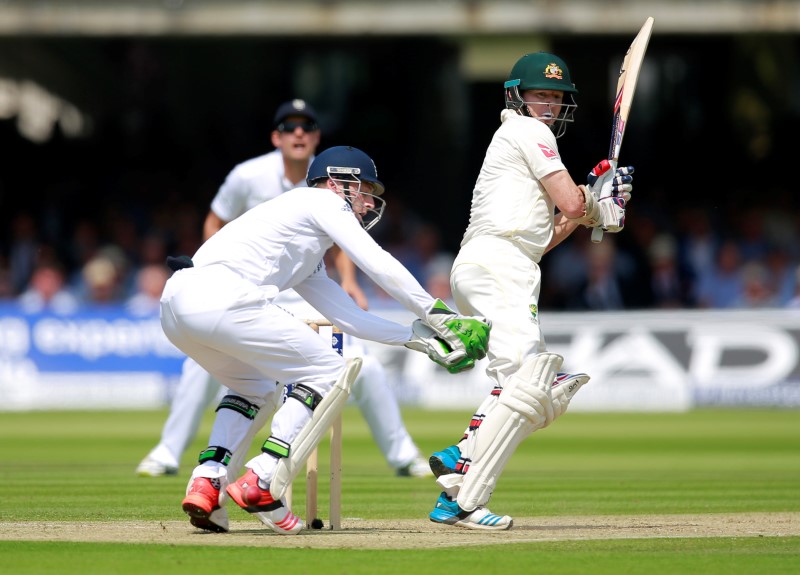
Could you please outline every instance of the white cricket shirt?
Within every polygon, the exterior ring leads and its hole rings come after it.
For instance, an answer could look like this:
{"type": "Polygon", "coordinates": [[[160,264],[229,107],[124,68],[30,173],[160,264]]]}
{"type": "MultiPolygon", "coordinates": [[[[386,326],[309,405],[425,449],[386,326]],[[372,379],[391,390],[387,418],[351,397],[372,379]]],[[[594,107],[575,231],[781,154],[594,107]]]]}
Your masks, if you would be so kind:
{"type": "Polygon", "coordinates": [[[519,115],[511,110],[504,110],[501,114],[501,125],[495,133],[489,146],[473,192],[470,220],[461,245],[465,245],[470,239],[484,235],[504,237],[515,242],[538,263],[553,234],[554,204],[539,182],[541,178],[556,171],[566,169],[560,158],[555,137],[547,125],[536,119],[519,115]]]}
{"type": "MultiPolygon", "coordinates": [[[[269,201],[256,206],[229,223],[205,242],[192,258],[196,267],[223,264],[254,284],[261,286],[274,285],[281,291],[293,288],[314,307],[340,327],[358,337],[375,340],[374,336],[360,332],[358,324],[368,321],[367,316],[337,284],[327,276],[323,260],[325,253],[335,242],[357,266],[390,295],[419,318],[424,318],[434,300],[405,267],[377,244],[359,223],[346,201],[328,189],[302,187],[288,191],[269,201]]],[[[406,326],[404,332],[395,334],[404,344],[409,334],[406,326]]]]}
{"type": "MultiPolygon", "coordinates": [[[[280,150],[276,149],[266,154],[248,160],[239,164],[233,168],[220,188],[211,203],[211,209],[218,217],[227,222],[231,221],[257,205],[274,198],[297,186],[286,177],[282,154],[280,150]]],[[[312,156],[309,161],[314,161],[312,156]]],[[[306,182],[300,182],[304,186],[306,182]]]]}

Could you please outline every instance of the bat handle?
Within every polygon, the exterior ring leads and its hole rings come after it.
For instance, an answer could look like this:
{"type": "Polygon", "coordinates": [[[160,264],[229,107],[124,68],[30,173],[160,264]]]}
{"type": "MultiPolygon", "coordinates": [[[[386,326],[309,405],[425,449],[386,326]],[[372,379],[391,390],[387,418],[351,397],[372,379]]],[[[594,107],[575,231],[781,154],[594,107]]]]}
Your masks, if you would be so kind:
{"type": "MultiPolygon", "coordinates": [[[[603,240],[604,231],[599,227],[592,229],[591,238],[592,243],[599,243],[603,240]]],[[[608,171],[612,172],[612,177],[615,172],[617,167],[618,161],[612,159],[607,161],[610,167],[608,171]]],[[[601,187],[599,199],[606,197],[610,194],[610,186],[609,188],[609,192],[604,195],[601,187]]],[[[595,168],[596,169],[601,168],[602,162],[595,168]]]]}

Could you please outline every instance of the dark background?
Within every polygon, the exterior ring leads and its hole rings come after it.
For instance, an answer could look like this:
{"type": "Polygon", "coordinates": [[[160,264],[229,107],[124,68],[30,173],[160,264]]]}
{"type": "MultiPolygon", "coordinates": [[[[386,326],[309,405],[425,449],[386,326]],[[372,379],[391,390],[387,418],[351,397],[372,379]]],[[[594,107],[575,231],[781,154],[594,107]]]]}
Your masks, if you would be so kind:
{"type": "MultiPolygon", "coordinates": [[[[30,79],[81,110],[90,123],[81,137],[67,137],[57,126],[50,140],[34,144],[18,134],[15,117],[0,120],[0,214],[6,247],[11,219],[20,211],[29,211],[56,244],[69,236],[78,221],[90,218],[111,226],[116,212],[133,215],[142,234],[158,214],[177,220],[182,211],[196,210],[201,218],[223,178],[236,163],[270,150],[269,134],[273,112],[283,100],[304,96],[322,113],[323,146],[347,144],[362,148],[374,158],[387,189],[391,225],[376,227],[378,237],[414,232],[403,224],[404,218],[431,221],[440,228],[445,248],[455,252],[468,219],[471,189],[503,105],[502,81],[470,82],[458,70],[458,46],[445,39],[424,37],[383,39],[167,38],[0,38],[0,77],[21,82],[30,79]]],[[[800,121],[800,39],[792,35],[655,36],[651,41],[622,152],[622,162],[636,166],[635,197],[628,214],[632,226],[638,212],[651,214],[667,229],[674,226],[675,207],[693,204],[713,212],[720,223],[753,205],[781,200],[789,211],[797,208],[794,177],[800,121]]],[[[562,156],[577,182],[607,153],[615,75],[631,35],[553,38],[552,51],[566,59],[579,92],[576,122],[559,141],[562,156]]]]}

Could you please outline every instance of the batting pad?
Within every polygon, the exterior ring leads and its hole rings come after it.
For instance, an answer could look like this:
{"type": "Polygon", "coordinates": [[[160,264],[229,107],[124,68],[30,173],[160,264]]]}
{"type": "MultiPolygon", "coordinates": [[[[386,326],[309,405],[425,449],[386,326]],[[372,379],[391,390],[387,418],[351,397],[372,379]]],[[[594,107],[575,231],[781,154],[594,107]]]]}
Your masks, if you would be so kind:
{"type": "Polygon", "coordinates": [[[553,421],[565,413],[572,399],[579,389],[589,381],[590,377],[584,373],[576,374],[559,374],[553,384],[551,389],[553,409],[553,421]]]}
{"type": "Polygon", "coordinates": [[[553,420],[553,407],[551,399],[551,386],[563,361],[563,356],[546,352],[534,356],[525,361],[517,372],[508,379],[496,405],[470,439],[474,443],[467,448],[472,460],[457,498],[459,507],[467,512],[487,503],[495,487],[497,479],[520,442],[535,431],[545,426],[553,420]]]}
{"type": "Polygon", "coordinates": [[[352,385],[359,373],[362,363],[362,358],[351,358],[346,360],[346,365],[339,377],[331,389],[313,411],[311,419],[305,425],[291,446],[289,457],[283,458],[279,460],[270,484],[270,492],[275,499],[282,499],[297,474],[335,420],[341,413],[349,397],[352,385]]]}

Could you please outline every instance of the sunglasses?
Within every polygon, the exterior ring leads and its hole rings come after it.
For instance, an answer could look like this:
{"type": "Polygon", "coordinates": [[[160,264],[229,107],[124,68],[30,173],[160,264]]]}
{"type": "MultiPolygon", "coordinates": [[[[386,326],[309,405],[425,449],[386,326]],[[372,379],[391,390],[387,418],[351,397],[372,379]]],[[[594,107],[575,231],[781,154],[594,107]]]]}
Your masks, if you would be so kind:
{"type": "Polygon", "coordinates": [[[315,122],[309,121],[297,122],[299,121],[287,121],[279,123],[276,129],[280,132],[285,133],[292,133],[299,127],[306,133],[315,131],[319,128],[315,122]]]}

